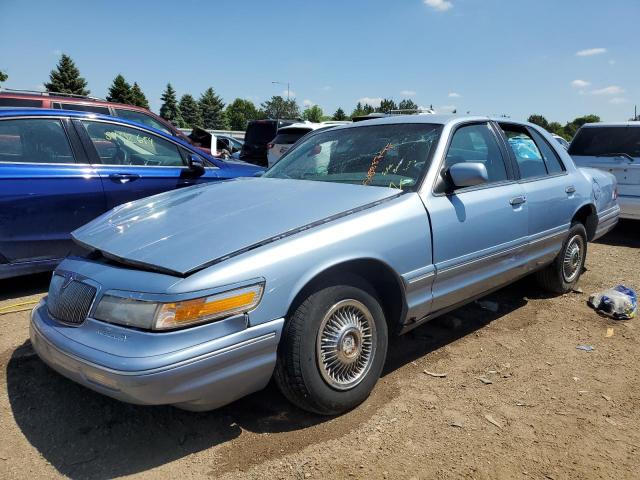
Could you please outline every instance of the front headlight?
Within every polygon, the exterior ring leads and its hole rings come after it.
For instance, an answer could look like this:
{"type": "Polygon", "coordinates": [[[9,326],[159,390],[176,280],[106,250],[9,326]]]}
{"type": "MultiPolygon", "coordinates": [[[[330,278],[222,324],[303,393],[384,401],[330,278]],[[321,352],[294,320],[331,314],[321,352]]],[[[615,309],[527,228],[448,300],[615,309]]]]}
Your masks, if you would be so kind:
{"type": "Polygon", "coordinates": [[[179,328],[207,322],[251,311],[259,304],[263,291],[263,284],[258,284],[212,295],[181,301],[166,303],[147,301],[107,294],[102,297],[93,315],[95,319],[118,324],[151,330],[166,330],[179,328]]]}

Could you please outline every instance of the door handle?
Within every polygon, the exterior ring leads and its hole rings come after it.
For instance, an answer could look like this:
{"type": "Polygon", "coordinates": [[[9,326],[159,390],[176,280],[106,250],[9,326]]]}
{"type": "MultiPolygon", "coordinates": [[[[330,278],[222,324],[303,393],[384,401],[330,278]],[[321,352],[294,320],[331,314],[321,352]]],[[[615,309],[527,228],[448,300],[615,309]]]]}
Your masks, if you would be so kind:
{"type": "Polygon", "coordinates": [[[571,185],[567,187],[566,186],[565,192],[570,195],[576,192],[576,188],[572,185],[571,185]]]}
{"type": "Polygon", "coordinates": [[[525,203],[526,201],[526,197],[524,196],[518,196],[513,198],[512,198],[509,203],[513,206],[517,206],[525,203]]]}
{"type": "Polygon", "coordinates": [[[115,183],[125,184],[136,180],[140,178],[141,177],[137,174],[136,174],[114,173],[116,174],[110,174],[109,177],[110,180],[115,183]]]}

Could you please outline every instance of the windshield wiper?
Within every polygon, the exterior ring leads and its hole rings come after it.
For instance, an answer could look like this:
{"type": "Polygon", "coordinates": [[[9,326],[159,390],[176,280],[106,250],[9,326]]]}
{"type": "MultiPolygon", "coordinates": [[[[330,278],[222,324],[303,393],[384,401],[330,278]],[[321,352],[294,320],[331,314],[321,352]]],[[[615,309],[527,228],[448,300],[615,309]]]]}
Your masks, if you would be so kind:
{"type": "Polygon", "coordinates": [[[596,155],[596,157],[621,157],[626,158],[631,161],[636,161],[633,157],[626,153],[604,153],[602,154],[596,155]]]}

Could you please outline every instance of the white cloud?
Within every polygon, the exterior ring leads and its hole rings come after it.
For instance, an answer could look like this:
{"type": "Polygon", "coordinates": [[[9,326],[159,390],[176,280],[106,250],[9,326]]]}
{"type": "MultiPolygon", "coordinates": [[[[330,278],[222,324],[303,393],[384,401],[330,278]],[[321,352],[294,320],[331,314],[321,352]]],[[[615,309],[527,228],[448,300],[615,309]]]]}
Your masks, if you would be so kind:
{"type": "Polygon", "coordinates": [[[332,90],[332,87],[328,85],[321,87],[321,90],[325,91],[329,91],[332,90]]]}
{"type": "Polygon", "coordinates": [[[440,113],[451,113],[457,107],[454,105],[443,105],[439,107],[438,106],[437,111],[440,113]]]}
{"type": "Polygon", "coordinates": [[[589,49],[586,49],[576,52],[576,56],[592,56],[606,53],[608,49],[604,48],[593,48],[589,49]]]}
{"type": "Polygon", "coordinates": [[[379,107],[381,103],[382,99],[381,97],[363,97],[357,100],[359,102],[364,105],[366,104],[370,105],[374,107],[379,107]]]}
{"type": "Polygon", "coordinates": [[[612,104],[623,104],[628,102],[629,101],[625,98],[619,97],[615,97],[608,101],[612,104]]]}
{"type": "Polygon", "coordinates": [[[310,106],[316,105],[316,103],[309,99],[305,99],[303,102],[303,106],[308,107],[312,107],[310,106]]]}
{"type": "Polygon", "coordinates": [[[613,85],[615,86],[609,86],[601,89],[593,90],[590,93],[594,95],[616,95],[621,94],[625,92],[625,90],[618,86],[613,85]]]}
{"type": "Polygon", "coordinates": [[[405,96],[415,96],[416,94],[416,92],[412,90],[402,90],[400,93],[400,95],[405,96]]]}
{"type": "Polygon", "coordinates": [[[450,92],[448,95],[449,98],[459,98],[462,96],[459,93],[455,92],[450,92]]]}
{"type": "Polygon", "coordinates": [[[293,90],[287,91],[286,89],[282,91],[282,96],[286,98],[287,96],[287,95],[291,98],[295,98],[296,94],[293,90]]]}
{"type": "Polygon", "coordinates": [[[612,59],[611,59],[607,62],[611,65],[615,65],[616,64],[616,60],[612,59]]]}
{"type": "Polygon", "coordinates": [[[571,81],[571,86],[577,88],[584,88],[590,85],[590,82],[584,80],[578,79],[571,81]]]}
{"type": "Polygon", "coordinates": [[[428,6],[437,11],[443,12],[448,10],[452,8],[453,6],[452,2],[448,0],[424,0],[424,4],[428,6]]]}

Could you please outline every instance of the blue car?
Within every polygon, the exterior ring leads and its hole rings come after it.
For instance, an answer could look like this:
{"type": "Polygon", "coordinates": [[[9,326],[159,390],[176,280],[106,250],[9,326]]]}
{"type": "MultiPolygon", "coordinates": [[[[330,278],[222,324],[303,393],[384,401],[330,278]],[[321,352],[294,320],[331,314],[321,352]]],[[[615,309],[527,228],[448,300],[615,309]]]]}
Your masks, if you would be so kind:
{"type": "Polygon", "coordinates": [[[524,276],[534,273],[544,288],[560,294],[574,288],[583,271],[588,243],[615,227],[619,213],[614,176],[603,171],[576,168],[568,154],[549,134],[535,125],[484,117],[394,116],[337,127],[305,136],[260,178],[247,178],[165,193],[118,207],[72,233],[85,252],[82,256],[65,259],[53,274],[48,296],[32,312],[30,339],[36,352],[51,367],[82,385],[120,400],[140,404],[169,404],[192,410],[212,409],[263,388],[273,376],[284,395],[299,407],[321,414],[339,414],[365,401],[382,372],[390,334],[402,333],[524,276]],[[524,140],[528,148],[516,148],[524,140]]]}
{"type": "MultiPolygon", "coordinates": [[[[54,110],[0,110],[0,278],[51,270],[68,254],[75,251],[70,232],[116,206],[169,190],[242,176],[251,176],[263,170],[259,167],[242,162],[225,161],[205,155],[182,140],[155,129],[119,118],[89,113],[54,110]]],[[[211,205],[199,208],[216,208],[211,205]]]]}

